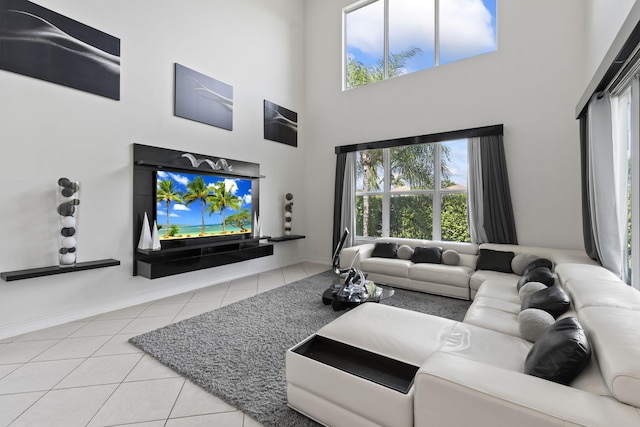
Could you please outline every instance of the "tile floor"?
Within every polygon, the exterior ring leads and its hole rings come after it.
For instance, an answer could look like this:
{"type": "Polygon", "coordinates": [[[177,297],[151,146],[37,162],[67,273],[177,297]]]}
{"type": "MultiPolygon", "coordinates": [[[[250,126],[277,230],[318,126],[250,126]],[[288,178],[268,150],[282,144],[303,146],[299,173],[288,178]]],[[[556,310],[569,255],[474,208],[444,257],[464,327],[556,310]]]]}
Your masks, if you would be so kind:
{"type": "Polygon", "coordinates": [[[330,266],[307,263],[302,263],[132,307],[34,332],[0,341],[0,426],[44,426],[48,427],[99,426],[173,427],[182,426],[254,427],[261,425],[254,420],[188,381],[127,342],[130,337],[194,316],[326,270],[330,266]]]}

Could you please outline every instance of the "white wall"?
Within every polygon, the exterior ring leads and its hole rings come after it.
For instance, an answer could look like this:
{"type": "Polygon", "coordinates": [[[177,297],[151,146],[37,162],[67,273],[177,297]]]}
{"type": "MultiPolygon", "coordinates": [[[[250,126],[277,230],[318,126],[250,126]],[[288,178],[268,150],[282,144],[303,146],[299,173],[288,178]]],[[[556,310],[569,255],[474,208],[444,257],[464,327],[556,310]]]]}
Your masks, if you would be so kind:
{"type": "MultiPolygon", "coordinates": [[[[503,123],[505,128],[505,148],[519,244],[569,248],[582,248],[578,123],[573,118],[574,106],[583,88],[582,77],[584,60],[583,41],[584,5],[581,0],[524,2],[502,1],[498,2],[498,50],[492,53],[345,92],[341,92],[341,8],[349,4],[350,0],[309,1],[307,6],[306,57],[307,77],[306,114],[314,120],[306,127],[307,155],[307,171],[315,176],[335,169],[334,146],[462,129],[503,123]]],[[[317,225],[310,232],[308,256],[319,256],[331,250],[331,236],[325,231],[331,228],[331,211],[333,200],[333,179],[326,182],[318,181],[308,202],[309,223],[317,225]]]]}
{"type": "MultiPolygon", "coordinates": [[[[140,143],[253,162],[261,163],[261,220],[265,234],[282,235],[282,197],[287,191],[300,196],[305,188],[303,156],[306,143],[300,134],[298,149],[263,139],[263,99],[303,113],[303,32],[304,2],[293,0],[185,0],[178,3],[147,0],[127,1],[37,0],[39,4],[121,39],[121,101],[116,101],[20,75],[0,70],[0,118],[1,140],[0,173],[4,198],[0,215],[3,232],[0,253],[0,272],[57,264],[55,196],[57,178],[65,176],[82,182],[79,228],[78,261],[114,258],[121,260],[122,266],[13,282],[0,282],[0,338],[202,286],[302,261],[303,240],[276,244],[275,255],[243,263],[155,280],[132,276],[132,143],[140,143]],[[234,86],[234,128],[232,132],[173,116],[173,63],[177,62],[234,86]]],[[[304,230],[303,205],[295,205],[296,228],[304,230]]],[[[304,129],[306,117],[300,113],[300,127],[304,129]]]]}
{"type": "Polygon", "coordinates": [[[589,81],[600,64],[610,46],[636,0],[588,0],[586,3],[586,21],[585,44],[586,49],[585,76],[586,82],[589,81]]]}

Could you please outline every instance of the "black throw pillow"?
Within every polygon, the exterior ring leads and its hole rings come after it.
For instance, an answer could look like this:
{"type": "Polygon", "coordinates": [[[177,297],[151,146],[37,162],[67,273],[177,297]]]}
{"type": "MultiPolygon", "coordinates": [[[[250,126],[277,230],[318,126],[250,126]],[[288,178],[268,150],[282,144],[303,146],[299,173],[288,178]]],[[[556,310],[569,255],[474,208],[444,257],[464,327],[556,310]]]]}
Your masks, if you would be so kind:
{"type": "Polygon", "coordinates": [[[442,263],[442,248],[438,247],[416,247],[412,256],[411,261],[415,263],[433,263],[438,264],[442,263]]]}
{"type": "Polygon", "coordinates": [[[545,267],[539,267],[530,271],[526,274],[522,276],[519,280],[517,284],[517,290],[519,291],[521,287],[530,282],[539,282],[544,284],[547,286],[552,286],[555,281],[553,274],[549,268],[545,267]]]}
{"type": "Polygon", "coordinates": [[[371,256],[372,257],[392,258],[396,258],[398,248],[398,244],[390,242],[386,243],[379,242],[375,244],[375,247],[371,256]]]}
{"type": "Polygon", "coordinates": [[[556,318],[567,311],[570,307],[570,299],[558,285],[554,285],[538,291],[525,297],[521,305],[521,310],[532,308],[543,310],[547,312],[556,318]]]}
{"type": "Polygon", "coordinates": [[[490,270],[508,273],[512,273],[511,262],[514,256],[514,252],[508,252],[485,249],[480,249],[476,265],[476,270],[490,270]]]}
{"type": "Polygon", "coordinates": [[[553,263],[549,260],[545,258],[538,258],[532,262],[527,265],[523,270],[523,275],[525,275],[531,271],[537,268],[541,267],[545,267],[551,270],[553,267],[553,263]]]}
{"type": "Polygon", "coordinates": [[[575,318],[566,318],[556,322],[545,330],[530,349],[525,361],[525,373],[562,384],[569,385],[588,364],[591,356],[591,349],[583,329],[575,318]]]}

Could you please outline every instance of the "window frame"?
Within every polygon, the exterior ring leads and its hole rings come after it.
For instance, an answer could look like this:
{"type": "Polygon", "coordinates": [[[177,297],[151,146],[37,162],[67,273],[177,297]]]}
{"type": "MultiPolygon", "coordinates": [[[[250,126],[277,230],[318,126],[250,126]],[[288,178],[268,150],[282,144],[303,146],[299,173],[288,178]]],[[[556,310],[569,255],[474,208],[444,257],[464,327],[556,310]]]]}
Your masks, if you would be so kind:
{"type": "MultiPolygon", "coordinates": [[[[381,197],[382,201],[382,226],[381,237],[396,237],[391,235],[391,198],[394,196],[409,196],[430,195],[432,199],[432,237],[428,240],[442,240],[442,209],[443,195],[464,194],[466,197],[469,191],[460,189],[448,189],[442,187],[441,172],[441,168],[436,165],[440,165],[442,145],[449,140],[426,142],[422,144],[433,144],[437,147],[434,151],[434,184],[432,189],[406,190],[395,190],[391,188],[391,149],[396,147],[373,148],[369,150],[382,150],[383,156],[383,175],[382,179],[383,185],[381,190],[371,191],[359,191],[356,189],[354,193],[356,198],[363,196],[381,197]]],[[[373,236],[366,236],[356,235],[355,237],[357,242],[364,243],[374,241],[379,237],[373,236]]],[[[467,140],[468,144],[468,138],[460,138],[460,140],[467,140]]]]}
{"type": "MultiPolygon", "coordinates": [[[[348,66],[347,51],[347,14],[363,8],[377,2],[383,2],[383,81],[389,79],[389,0],[361,0],[343,8],[342,13],[342,90],[345,91],[352,89],[347,87],[348,66]]],[[[435,68],[440,66],[440,0],[433,0],[434,4],[433,47],[434,63],[433,67],[424,68],[416,71],[421,71],[430,68],[435,68]]],[[[473,55],[462,59],[478,56],[497,51],[498,47],[498,0],[496,0],[495,13],[493,17],[495,20],[495,50],[473,55]]]]}

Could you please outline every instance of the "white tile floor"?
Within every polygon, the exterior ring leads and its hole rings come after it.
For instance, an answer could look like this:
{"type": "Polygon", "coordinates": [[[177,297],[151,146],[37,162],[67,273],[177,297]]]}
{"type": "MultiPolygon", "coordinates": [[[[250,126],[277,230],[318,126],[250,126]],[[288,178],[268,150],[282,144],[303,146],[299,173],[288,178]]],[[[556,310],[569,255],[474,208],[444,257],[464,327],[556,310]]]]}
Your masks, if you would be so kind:
{"type": "Polygon", "coordinates": [[[191,317],[326,270],[329,266],[309,263],[302,263],[136,306],[0,341],[0,426],[44,426],[48,427],[99,426],[177,427],[185,426],[257,427],[259,423],[198,387],[127,342],[130,337],[191,317]]]}

